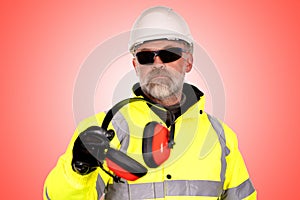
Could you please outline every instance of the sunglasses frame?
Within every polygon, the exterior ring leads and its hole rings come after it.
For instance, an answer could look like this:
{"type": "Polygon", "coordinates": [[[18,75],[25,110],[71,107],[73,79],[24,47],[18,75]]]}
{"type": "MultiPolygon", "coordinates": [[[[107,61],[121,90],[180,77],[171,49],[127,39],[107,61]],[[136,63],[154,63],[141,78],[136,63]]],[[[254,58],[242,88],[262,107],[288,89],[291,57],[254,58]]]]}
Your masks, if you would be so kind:
{"type": "Polygon", "coordinates": [[[142,65],[152,65],[154,63],[155,59],[155,57],[159,56],[158,57],[164,62],[162,63],[170,63],[180,59],[181,57],[182,59],[182,53],[184,53],[188,52],[188,51],[180,47],[169,47],[171,48],[162,49],[154,51],[147,50],[143,51],[144,50],[135,53],[135,56],[138,62],[142,65]],[[153,53],[153,56],[152,61],[154,62],[150,62],[143,64],[140,62],[138,54],[143,52],[152,53],[153,53]],[[167,62],[163,60],[166,60],[159,55],[162,54],[160,53],[165,52],[165,51],[171,53],[169,54],[174,54],[180,56],[177,59],[170,61],[167,62]],[[176,53],[175,53],[171,50],[174,49],[179,50],[180,54],[176,53]]]}

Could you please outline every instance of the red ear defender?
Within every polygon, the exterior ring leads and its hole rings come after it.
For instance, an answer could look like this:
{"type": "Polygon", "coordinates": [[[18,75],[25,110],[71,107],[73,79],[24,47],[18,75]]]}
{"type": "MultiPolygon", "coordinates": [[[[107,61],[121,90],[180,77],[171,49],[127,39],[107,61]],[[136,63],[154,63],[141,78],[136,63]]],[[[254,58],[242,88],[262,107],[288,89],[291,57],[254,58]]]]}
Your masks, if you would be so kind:
{"type": "MultiPolygon", "coordinates": [[[[170,131],[159,123],[157,122],[152,122],[148,123],[144,129],[144,132],[142,144],[142,148],[143,158],[145,162],[149,167],[153,168],[157,167],[167,160],[170,154],[170,150],[174,144],[174,134],[175,130],[174,117],[172,113],[164,108],[156,105],[144,99],[136,97],[123,100],[118,103],[111,108],[107,113],[102,123],[102,128],[108,133],[108,126],[111,121],[116,113],[124,106],[130,103],[139,101],[143,101],[166,113],[167,117],[169,118],[171,127],[170,131]]],[[[105,170],[102,165],[100,165],[101,169],[114,178],[115,181],[118,182],[120,177],[128,180],[133,181],[147,174],[147,169],[142,165],[124,153],[120,151],[110,148],[109,147],[106,155],[106,159],[107,166],[116,176],[105,170]]]]}
{"type": "Polygon", "coordinates": [[[147,173],[147,169],[139,163],[122,152],[111,148],[109,148],[106,155],[106,161],[108,168],[112,171],[119,177],[123,178],[127,180],[134,181],[143,176],[147,173]]]}
{"type": "Polygon", "coordinates": [[[142,146],[143,158],[144,160],[148,167],[155,168],[159,166],[169,158],[170,152],[169,142],[170,136],[169,130],[158,122],[150,122],[144,127],[143,140],[142,146]]]}

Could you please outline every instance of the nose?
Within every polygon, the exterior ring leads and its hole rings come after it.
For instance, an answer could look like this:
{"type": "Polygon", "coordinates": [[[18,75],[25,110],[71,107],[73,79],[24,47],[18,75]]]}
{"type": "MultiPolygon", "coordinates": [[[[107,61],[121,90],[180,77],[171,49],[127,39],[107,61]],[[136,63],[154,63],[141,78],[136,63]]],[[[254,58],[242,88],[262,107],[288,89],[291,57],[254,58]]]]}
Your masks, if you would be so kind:
{"type": "Polygon", "coordinates": [[[153,66],[156,68],[164,68],[164,66],[165,66],[163,62],[160,58],[159,56],[155,55],[154,57],[154,61],[153,66]]]}

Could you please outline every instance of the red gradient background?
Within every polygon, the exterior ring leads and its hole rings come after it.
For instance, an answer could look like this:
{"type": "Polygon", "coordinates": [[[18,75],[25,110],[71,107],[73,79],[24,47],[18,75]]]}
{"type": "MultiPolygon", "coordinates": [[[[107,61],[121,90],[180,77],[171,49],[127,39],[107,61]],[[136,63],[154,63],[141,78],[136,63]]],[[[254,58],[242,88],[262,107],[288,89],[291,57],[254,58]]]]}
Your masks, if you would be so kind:
{"type": "MultiPolygon", "coordinates": [[[[155,5],[164,5],[172,7],[187,20],[196,41],[204,47],[215,63],[222,77],[226,94],[226,113],[225,120],[237,133],[241,150],[260,200],[277,199],[296,199],[300,184],[299,145],[300,136],[299,113],[299,72],[300,61],[299,57],[300,47],[300,5],[299,1],[269,1],[265,0],[241,1],[165,0],[113,0],[109,1],[13,1],[0,3],[0,44],[1,48],[0,57],[1,64],[0,73],[1,102],[0,177],[0,199],[42,199],[43,182],[48,173],[54,166],[59,156],[64,152],[76,126],[73,118],[72,101],[74,84],[82,63],[95,47],[112,36],[129,30],[134,20],[143,9],[155,5]]],[[[103,92],[109,89],[109,82],[103,92]]]]}

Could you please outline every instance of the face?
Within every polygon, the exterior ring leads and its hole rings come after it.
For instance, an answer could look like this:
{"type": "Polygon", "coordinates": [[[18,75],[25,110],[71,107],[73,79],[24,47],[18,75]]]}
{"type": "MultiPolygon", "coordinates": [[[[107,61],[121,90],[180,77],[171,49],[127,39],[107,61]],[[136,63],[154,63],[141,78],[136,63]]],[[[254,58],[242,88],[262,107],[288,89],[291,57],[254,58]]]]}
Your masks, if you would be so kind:
{"type": "Polygon", "coordinates": [[[156,99],[162,100],[169,97],[181,95],[185,74],[190,71],[192,67],[193,58],[190,52],[186,52],[187,46],[181,42],[165,40],[158,40],[145,43],[139,46],[135,51],[135,55],[136,55],[140,52],[150,51],[154,51],[158,52],[158,55],[150,54],[150,58],[146,56],[149,59],[153,61],[146,64],[140,63],[136,56],[133,58],[133,64],[135,68],[137,75],[140,80],[140,84],[143,92],[156,99]],[[166,51],[159,52],[159,50],[168,50],[176,54],[172,56],[176,56],[175,57],[179,54],[176,48],[177,46],[185,51],[180,53],[182,56],[178,59],[174,61],[169,62],[169,60],[173,60],[170,56],[166,51]],[[152,60],[153,56],[155,58],[152,60]]]}

